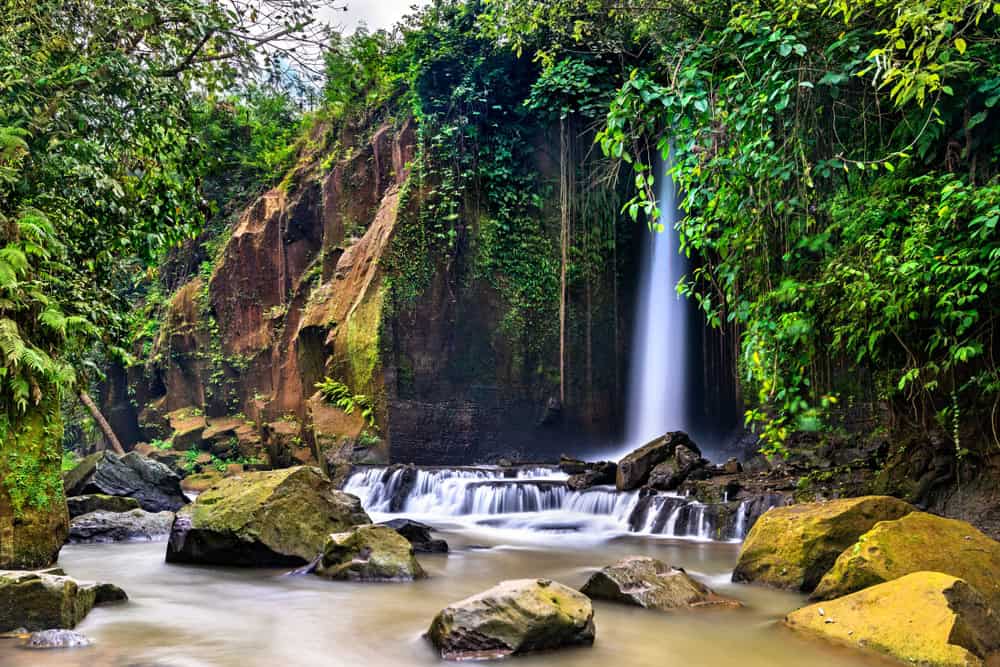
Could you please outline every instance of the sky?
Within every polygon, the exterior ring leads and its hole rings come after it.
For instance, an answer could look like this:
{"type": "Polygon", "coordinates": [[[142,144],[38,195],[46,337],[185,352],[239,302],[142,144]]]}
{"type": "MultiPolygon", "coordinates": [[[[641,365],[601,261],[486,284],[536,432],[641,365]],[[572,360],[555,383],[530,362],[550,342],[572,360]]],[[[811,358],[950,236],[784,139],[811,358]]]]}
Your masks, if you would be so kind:
{"type": "Polygon", "coordinates": [[[347,33],[353,32],[362,22],[372,31],[383,28],[388,29],[405,14],[411,13],[411,5],[425,5],[427,0],[337,0],[335,5],[340,6],[347,5],[347,12],[330,12],[329,20],[336,25],[342,25],[347,33]]]}

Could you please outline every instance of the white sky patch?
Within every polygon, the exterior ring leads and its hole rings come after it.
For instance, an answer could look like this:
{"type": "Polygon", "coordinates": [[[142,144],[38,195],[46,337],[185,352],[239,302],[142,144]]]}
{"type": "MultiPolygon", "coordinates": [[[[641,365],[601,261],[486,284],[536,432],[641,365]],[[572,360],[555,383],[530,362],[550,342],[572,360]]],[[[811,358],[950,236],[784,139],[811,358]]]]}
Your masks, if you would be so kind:
{"type": "Polygon", "coordinates": [[[354,32],[357,28],[363,24],[371,31],[382,29],[389,29],[405,15],[413,13],[412,7],[426,5],[428,0],[337,0],[336,5],[341,7],[346,4],[348,11],[328,9],[321,11],[321,18],[336,26],[341,26],[347,34],[354,32]]]}

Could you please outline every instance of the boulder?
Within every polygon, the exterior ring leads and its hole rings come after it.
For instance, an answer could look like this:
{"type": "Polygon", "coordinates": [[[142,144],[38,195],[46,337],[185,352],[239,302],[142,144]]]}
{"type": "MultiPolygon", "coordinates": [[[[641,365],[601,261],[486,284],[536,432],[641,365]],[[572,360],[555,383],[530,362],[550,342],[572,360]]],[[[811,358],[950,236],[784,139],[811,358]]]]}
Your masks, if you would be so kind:
{"type": "Polygon", "coordinates": [[[617,464],[613,462],[599,462],[590,467],[589,469],[571,476],[567,481],[567,485],[571,490],[580,491],[599,485],[611,485],[615,484],[617,469],[617,464]]]}
{"type": "Polygon", "coordinates": [[[532,651],[579,645],[592,645],[595,637],[592,603],[586,596],[559,583],[544,579],[507,580],[486,591],[450,605],[437,614],[427,635],[443,658],[449,660],[496,659],[532,651]]]}
{"type": "Polygon", "coordinates": [[[224,478],[225,474],[214,469],[190,475],[184,478],[181,483],[182,489],[186,492],[193,494],[199,494],[211,488],[224,478]]]}
{"type": "Polygon", "coordinates": [[[313,560],[322,550],[330,534],[345,531],[356,525],[371,523],[358,498],[335,489],[317,468],[297,467],[281,470],[249,473],[223,479],[200,495],[195,502],[178,512],[169,538],[166,558],[168,562],[197,563],[244,566],[297,566],[313,560]]]}
{"type": "Polygon", "coordinates": [[[1000,617],[989,606],[984,597],[965,581],[944,573],[918,572],[834,600],[818,603],[793,612],[784,620],[791,628],[845,644],[866,648],[910,664],[926,667],[973,667],[981,665],[989,655],[1000,651],[1000,617]]]}
{"type": "Polygon", "coordinates": [[[96,511],[76,517],[70,521],[69,543],[103,543],[141,541],[151,541],[168,538],[174,518],[174,512],[149,513],[139,508],[128,512],[96,511]]]}
{"type": "Polygon", "coordinates": [[[738,607],[743,606],[738,601],[718,595],[710,589],[688,575],[683,569],[674,568],[652,557],[634,556],[628,557],[593,574],[580,591],[592,599],[600,599],[623,603],[650,609],[665,610],[711,606],[738,607]]]}
{"type": "Polygon", "coordinates": [[[324,547],[315,573],[331,579],[372,582],[387,582],[408,581],[425,578],[426,574],[414,557],[414,549],[408,540],[395,530],[385,525],[362,525],[345,532],[331,534],[324,547]]]}
{"type": "Polygon", "coordinates": [[[446,553],[450,550],[445,540],[433,538],[431,532],[433,528],[425,524],[408,519],[394,519],[389,521],[378,524],[386,526],[396,531],[410,542],[415,552],[420,553],[446,553]]]}
{"type": "Polygon", "coordinates": [[[169,413],[166,417],[172,432],[171,440],[173,449],[184,451],[199,448],[203,439],[204,433],[208,426],[207,418],[198,410],[190,408],[183,408],[169,413]]]}
{"type": "Polygon", "coordinates": [[[106,451],[86,457],[76,468],[65,475],[64,481],[67,497],[89,494],[101,494],[135,498],[143,509],[150,512],[175,511],[188,502],[181,489],[180,478],[164,465],[133,452],[121,457],[106,451]]]}
{"type": "Polygon", "coordinates": [[[658,465],[674,457],[675,451],[679,445],[683,445],[690,451],[696,453],[700,458],[700,451],[686,433],[678,431],[668,433],[635,450],[619,461],[616,478],[616,485],[619,491],[633,490],[646,484],[653,469],[658,465]]]}
{"type": "Polygon", "coordinates": [[[89,494],[91,495],[72,496],[67,498],[67,504],[70,517],[73,518],[96,511],[109,512],[126,512],[140,508],[138,501],[133,498],[118,496],[111,496],[103,494],[89,494]]]}
{"type": "Polygon", "coordinates": [[[564,473],[570,475],[577,475],[588,471],[591,467],[591,465],[585,461],[564,454],[560,456],[559,465],[559,469],[564,473]]]}
{"type": "Polygon", "coordinates": [[[811,592],[845,549],[855,543],[859,537],[880,521],[895,520],[915,510],[912,506],[898,499],[886,496],[866,496],[818,503],[806,503],[771,509],[758,519],[744,541],[733,576],[733,581],[762,583],[776,587],[811,592]]]}
{"type": "Polygon", "coordinates": [[[817,600],[826,600],[845,595],[919,571],[941,572],[962,579],[984,596],[994,610],[1000,613],[1000,542],[994,541],[966,522],[943,518],[921,512],[914,512],[897,520],[878,523],[842,553],[828,573],[823,577],[811,598],[817,600]]]}
{"type": "Polygon", "coordinates": [[[55,649],[76,648],[90,646],[93,642],[83,634],[70,630],[58,629],[51,629],[31,633],[24,645],[28,649],[55,649]]]}
{"type": "Polygon", "coordinates": [[[128,599],[123,590],[110,584],[79,582],[65,575],[59,570],[43,571],[0,571],[0,633],[22,628],[28,631],[34,631],[58,628],[73,628],[87,615],[94,605],[128,599]]]}

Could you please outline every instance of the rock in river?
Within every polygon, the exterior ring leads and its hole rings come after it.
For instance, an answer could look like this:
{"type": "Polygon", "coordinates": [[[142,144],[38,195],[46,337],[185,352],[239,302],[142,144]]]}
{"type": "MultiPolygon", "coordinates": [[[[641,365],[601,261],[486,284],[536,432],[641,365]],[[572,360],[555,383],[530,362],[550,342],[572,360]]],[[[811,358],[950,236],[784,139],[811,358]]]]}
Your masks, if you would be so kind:
{"type": "Polygon", "coordinates": [[[34,632],[29,636],[25,644],[25,648],[36,649],[53,649],[76,648],[90,646],[92,643],[90,639],[82,634],[71,630],[57,629],[51,629],[47,630],[34,632]]]}
{"type": "Polygon", "coordinates": [[[296,467],[281,470],[248,473],[224,479],[200,495],[195,502],[178,512],[171,531],[166,556],[168,562],[202,563],[219,565],[292,567],[312,561],[322,550],[330,534],[346,531],[354,526],[371,523],[358,498],[335,489],[332,484],[318,469],[311,467],[296,467]]]}
{"type": "Polygon", "coordinates": [[[991,539],[966,522],[944,518],[921,512],[914,512],[897,520],[878,523],[841,554],[832,568],[822,579],[811,599],[824,600],[838,597],[918,571],[933,571],[948,574],[964,580],[985,597],[995,611],[1000,614],[1000,543],[991,539]]]}
{"type": "Polygon", "coordinates": [[[966,582],[950,575],[933,572],[918,572],[833,600],[815,604],[793,612],[786,617],[786,624],[793,629],[810,633],[841,643],[870,649],[907,663],[930,667],[978,667],[990,655],[1000,651],[1000,617],[989,606],[984,597],[966,582]]]}
{"type": "Polygon", "coordinates": [[[646,484],[653,469],[658,465],[674,457],[675,453],[679,446],[685,446],[685,451],[700,457],[700,451],[686,433],[678,431],[668,433],[653,440],[624,457],[618,464],[617,470],[616,485],[619,491],[626,491],[635,489],[646,484]]]}
{"type": "Polygon", "coordinates": [[[364,525],[355,527],[349,531],[330,535],[323,549],[322,556],[315,571],[318,575],[333,579],[354,581],[381,582],[410,581],[426,577],[426,574],[415,558],[413,547],[407,539],[394,529],[383,525],[364,525]]]}
{"type": "Polygon", "coordinates": [[[634,556],[628,557],[593,574],[580,591],[592,599],[601,599],[633,605],[651,609],[668,610],[683,608],[713,606],[736,607],[743,606],[736,600],[720,596],[688,575],[683,569],[677,569],[651,557],[634,556]]]}
{"type": "Polygon", "coordinates": [[[506,580],[493,588],[448,606],[436,616],[427,634],[443,658],[451,660],[494,659],[532,651],[579,645],[592,645],[595,637],[592,603],[586,596],[559,583],[543,579],[506,580]]]}
{"type": "Polygon", "coordinates": [[[895,498],[884,496],[866,496],[856,498],[793,505],[769,510],[756,522],[744,541],[733,576],[733,582],[756,582],[782,588],[811,592],[845,549],[855,543],[859,537],[880,521],[895,520],[915,510],[911,505],[895,498]]]}
{"type": "Polygon", "coordinates": [[[188,502],[180,486],[180,478],[164,465],[133,452],[121,457],[106,451],[90,455],[63,477],[67,496],[77,496],[87,494],[101,494],[136,498],[142,509],[151,512],[176,511],[188,502]]]}
{"type": "Polygon", "coordinates": [[[73,518],[96,511],[113,512],[127,512],[140,507],[138,501],[133,498],[107,495],[103,494],[93,494],[68,497],[67,502],[70,517],[73,518]]]}
{"type": "Polygon", "coordinates": [[[128,599],[123,590],[111,584],[79,582],[62,574],[60,570],[42,571],[0,571],[0,633],[20,628],[35,631],[57,628],[73,628],[87,615],[93,606],[128,599]]]}
{"type": "Polygon", "coordinates": [[[174,519],[174,513],[168,512],[151,513],[141,509],[136,509],[126,512],[96,511],[76,517],[70,521],[69,543],[104,543],[138,541],[151,541],[168,538],[174,519]]]}
{"type": "Polygon", "coordinates": [[[433,528],[428,525],[408,519],[394,519],[379,524],[393,529],[409,541],[416,553],[447,553],[449,549],[446,540],[433,538],[431,532],[433,528]]]}

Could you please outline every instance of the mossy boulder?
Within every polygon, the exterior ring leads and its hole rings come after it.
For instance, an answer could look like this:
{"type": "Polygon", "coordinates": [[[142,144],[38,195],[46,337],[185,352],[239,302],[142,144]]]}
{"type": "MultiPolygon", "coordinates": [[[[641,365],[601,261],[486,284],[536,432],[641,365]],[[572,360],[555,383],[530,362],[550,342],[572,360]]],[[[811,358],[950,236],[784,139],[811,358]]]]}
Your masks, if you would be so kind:
{"type": "Polygon", "coordinates": [[[172,449],[183,451],[200,448],[205,432],[208,427],[208,422],[204,414],[198,410],[190,408],[184,408],[168,413],[167,418],[171,432],[172,449]]]}
{"type": "Polygon", "coordinates": [[[182,489],[186,492],[194,494],[199,494],[204,492],[216,485],[225,477],[225,474],[214,469],[189,475],[182,480],[181,485],[182,489]]]}
{"type": "Polygon", "coordinates": [[[758,519],[744,541],[733,576],[733,581],[760,583],[782,588],[811,592],[845,549],[852,545],[878,522],[898,519],[915,510],[912,506],[898,499],[886,496],[867,496],[816,503],[806,503],[771,509],[758,519]]]}
{"type": "Polygon", "coordinates": [[[123,590],[110,584],[79,582],[62,574],[61,570],[44,571],[0,571],[0,632],[7,632],[20,628],[32,631],[54,628],[74,628],[89,612],[93,606],[128,599],[123,590]]]}
{"type": "Polygon", "coordinates": [[[133,498],[100,494],[90,494],[67,498],[67,505],[70,517],[73,518],[96,511],[109,512],[127,512],[140,508],[139,502],[133,498]]]}
{"type": "Polygon", "coordinates": [[[717,606],[730,607],[741,607],[740,602],[721,596],[691,577],[682,569],[674,568],[654,558],[632,555],[594,573],[580,591],[592,599],[600,599],[664,611],[685,608],[717,606]]]}
{"type": "Polygon", "coordinates": [[[414,556],[414,548],[408,540],[391,527],[380,525],[362,525],[345,532],[330,535],[323,549],[322,556],[315,573],[331,579],[372,582],[398,582],[426,578],[426,574],[414,556]]]}
{"type": "Polygon", "coordinates": [[[948,574],[964,580],[985,597],[995,611],[1000,612],[1000,542],[994,541],[966,522],[944,518],[921,512],[913,512],[897,520],[878,523],[842,553],[830,571],[823,577],[812,596],[815,600],[825,600],[845,595],[919,571],[933,571],[948,574]]]}
{"type": "Polygon", "coordinates": [[[917,572],[834,600],[818,603],[793,612],[784,619],[789,627],[842,643],[868,649],[921,667],[975,667],[1000,650],[1000,617],[992,610],[984,597],[965,581],[947,574],[932,572],[917,572]]]}
{"type": "Polygon", "coordinates": [[[371,523],[358,498],[335,489],[331,483],[317,468],[297,467],[282,470],[250,473],[223,479],[200,495],[197,500],[177,513],[168,543],[166,561],[241,566],[297,566],[313,560],[320,554],[330,534],[347,531],[355,525],[371,523]]]}
{"type": "Polygon", "coordinates": [[[577,645],[592,645],[595,637],[592,603],[586,596],[559,583],[543,579],[507,580],[486,591],[450,605],[438,614],[429,629],[428,636],[443,658],[451,660],[494,659],[535,651],[577,645]]]}

